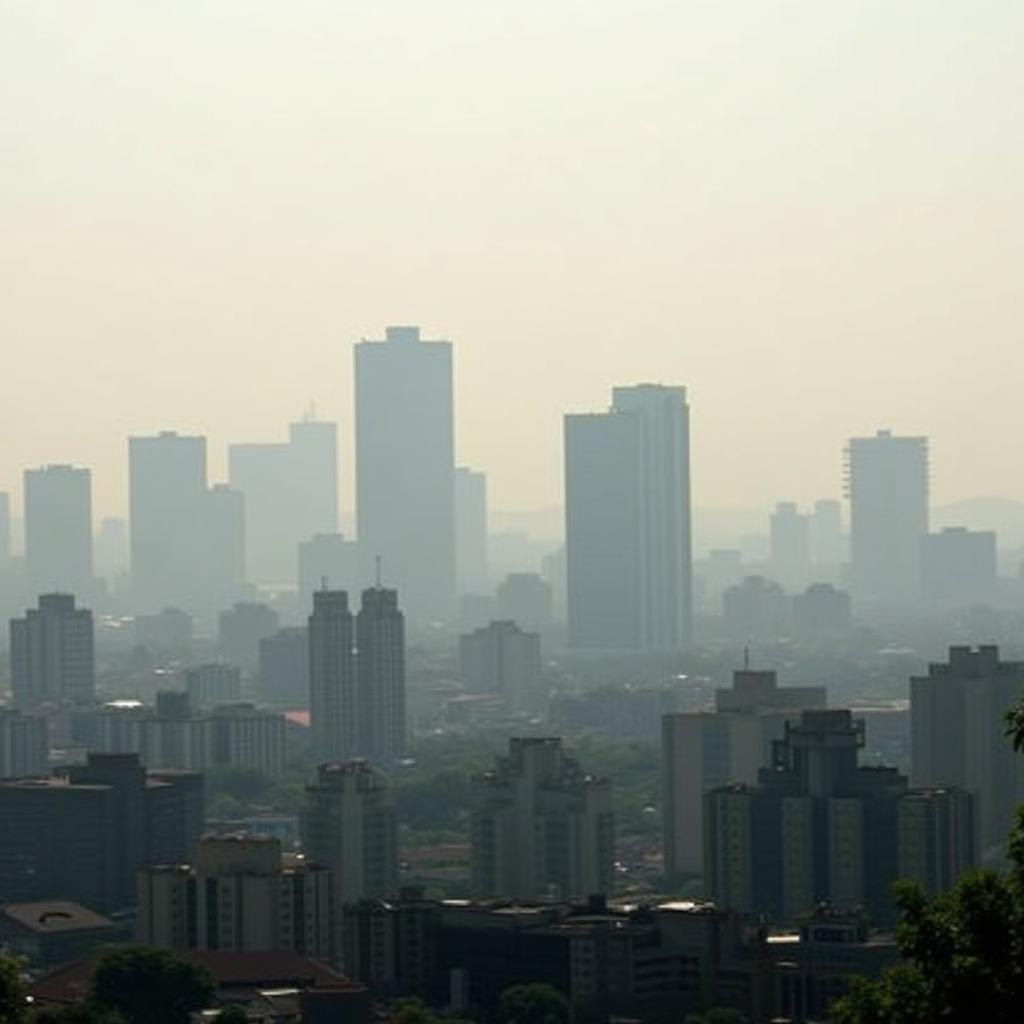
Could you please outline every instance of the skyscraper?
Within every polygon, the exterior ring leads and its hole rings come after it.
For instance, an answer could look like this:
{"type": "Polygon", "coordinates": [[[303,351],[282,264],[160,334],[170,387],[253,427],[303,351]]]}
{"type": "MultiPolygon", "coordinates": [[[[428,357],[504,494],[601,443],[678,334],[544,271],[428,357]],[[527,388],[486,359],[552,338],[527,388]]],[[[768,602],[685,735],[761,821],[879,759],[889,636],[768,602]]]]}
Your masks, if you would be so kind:
{"type": "Polygon", "coordinates": [[[308,619],[310,721],[313,749],[317,757],[328,759],[345,758],[356,748],[356,690],[353,617],[349,608],[347,592],[320,590],[313,594],[313,610],[308,619]]]}
{"type": "Polygon", "coordinates": [[[206,438],[197,436],[180,436],[172,431],[153,436],[129,438],[130,486],[130,532],[131,566],[136,607],[139,611],[156,611],[168,604],[194,606],[199,581],[205,576],[202,560],[206,553],[204,522],[207,485],[206,462],[206,438]]]}
{"type": "Polygon", "coordinates": [[[364,580],[374,579],[374,559],[381,558],[386,575],[402,594],[405,610],[414,624],[451,620],[455,609],[455,503],[451,342],[421,340],[419,327],[387,327],[384,341],[364,341],[355,346],[356,456],[357,521],[364,580]]]}
{"type": "Polygon", "coordinates": [[[879,607],[907,607],[917,603],[921,596],[921,543],[928,532],[928,443],[925,437],[897,437],[887,430],[879,430],[874,437],[853,438],[849,442],[846,455],[850,512],[852,576],[855,599],[870,602],[879,607]]]}
{"type": "Polygon", "coordinates": [[[49,701],[67,701],[83,704],[91,702],[95,692],[95,665],[93,620],[91,610],[75,607],[75,597],[65,594],[48,594],[40,596],[37,609],[29,609],[24,618],[10,620],[10,649],[12,690],[15,703],[22,708],[49,701]]]}
{"type": "Polygon", "coordinates": [[[464,467],[457,467],[455,474],[456,562],[457,574],[457,586],[460,594],[484,594],[490,591],[487,556],[488,525],[487,518],[486,474],[464,467]]]}
{"type": "Polygon", "coordinates": [[[810,576],[810,542],[808,517],[799,512],[796,504],[792,502],[779,502],[770,519],[770,563],[772,577],[790,592],[806,586],[810,576]]]}
{"type": "Polygon", "coordinates": [[[77,595],[81,599],[90,599],[94,588],[91,492],[91,472],[87,469],[77,469],[67,465],[53,465],[24,472],[24,489],[26,577],[32,596],[58,591],[77,595]]]}
{"type": "Polygon", "coordinates": [[[294,578],[297,546],[315,535],[334,533],[338,527],[338,479],[337,432],[335,423],[307,420],[290,424],[288,441],[283,443],[233,444],[228,447],[230,485],[244,494],[246,506],[246,546],[250,577],[254,582],[267,583],[291,582],[294,578]]]}
{"type": "Polygon", "coordinates": [[[539,701],[541,673],[540,634],[533,632],[523,632],[514,621],[493,621],[486,627],[482,627],[460,638],[460,667],[463,683],[470,692],[500,694],[511,708],[519,710],[534,706],[539,701]]]}
{"type": "Polygon", "coordinates": [[[576,760],[564,751],[560,737],[511,738],[508,757],[499,758],[496,768],[475,780],[471,829],[472,887],[477,896],[500,896],[524,899],[552,896],[567,898],[612,893],[614,881],[614,819],[609,781],[585,773],[576,760]]]}
{"type": "Polygon", "coordinates": [[[644,384],[613,389],[613,403],[609,413],[565,416],[565,469],[569,639],[572,647],[653,650],[679,649],[689,643],[692,623],[692,574],[689,452],[689,411],[684,388],[644,384]]]}
{"type": "Polygon", "coordinates": [[[356,618],[357,734],[355,738],[355,751],[375,761],[387,761],[403,755],[406,745],[406,707],[404,617],[398,606],[397,591],[378,586],[363,591],[360,610],[356,618]]]}
{"type": "Polygon", "coordinates": [[[354,593],[357,589],[359,577],[359,557],[358,544],[340,533],[319,533],[302,541],[298,546],[298,592],[300,609],[309,610],[312,606],[313,593],[319,589],[345,590],[354,593]]]}

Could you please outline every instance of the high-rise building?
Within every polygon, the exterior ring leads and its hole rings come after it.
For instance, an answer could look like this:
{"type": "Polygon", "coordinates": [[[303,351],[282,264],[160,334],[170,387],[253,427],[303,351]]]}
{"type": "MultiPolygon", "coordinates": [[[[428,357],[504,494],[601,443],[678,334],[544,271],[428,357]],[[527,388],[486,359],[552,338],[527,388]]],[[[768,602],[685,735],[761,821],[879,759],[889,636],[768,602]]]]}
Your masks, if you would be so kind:
{"type": "Polygon", "coordinates": [[[574,758],[565,752],[560,738],[511,738],[508,757],[499,758],[495,769],[474,780],[474,796],[471,823],[472,888],[478,896],[500,896],[524,899],[551,896],[565,898],[612,893],[614,885],[614,819],[609,781],[586,773],[574,758]]]}
{"type": "Polygon", "coordinates": [[[189,857],[203,825],[203,776],[188,772],[146,772],[139,764],[137,755],[89,755],[88,764],[70,767],[63,776],[0,782],[0,886],[6,901],[28,901],[67,898],[102,911],[130,908],[136,901],[136,872],[149,863],[181,863],[189,857]]]}
{"type": "Polygon", "coordinates": [[[197,436],[180,436],[172,431],[153,436],[129,438],[130,486],[130,533],[131,567],[136,606],[139,611],[154,611],[170,603],[189,607],[194,605],[205,576],[203,560],[207,553],[205,521],[207,508],[206,438],[197,436]]]}
{"type": "Polygon", "coordinates": [[[310,697],[309,643],[307,629],[303,627],[287,627],[260,641],[259,693],[263,701],[279,707],[306,707],[310,697]]]}
{"type": "Polygon", "coordinates": [[[839,633],[849,629],[852,619],[852,606],[849,594],[827,583],[816,583],[809,586],[803,593],[795,595],[792,600],[792,612],[794,628],[799,633],[805,636],[810,636],[839,633]]]}
{"type": "Polygon", "coordinates": [[[26,470],[24,474],[25,558],[26,579],[32,596],[59,591],[89,600],[94,590],[91,485],[91,472],[87,469],[77,469],[67,465],[53,465],[35,470],[26,470]]]}
{"type": "Polygon", "coordinates": [[[881,429],[875,436],[850,439],[846,453],[847,478],[850,510],[852,575],[854,598],[870,602],[878,607],[907,607],[918,603],[921,595],[920,557],[922,540],[928,532],[929,512],[928,443],[926,437],[900,437],[881,429]]]}
{"type": "Polygon", "coordinates": [[[10,498],[8,492],[0,492],[0,567],[11,558],[12,553],[11,546],[11,527],[10,498]]]}
{"type": "Polygon", "coordinates": [[[183,949],[264,951],[292,950],[313,957],[327,959],[332,955],[328,869],[282,851],[279,839],[236,834],[204,836],[197,845],[194,863],[151,866],[139,873],[139,914],[136,925],[137,940],[147,945],[183,949]]]}
{"type": "Polygon", "coordinates": [[[722,595],[723,626],[729,636],[744,640],[755,639],[773,641],[787,634],[791,616],[791,602],[784,590],[776,582],[757,575],[743,577],[741,582],[727,588],[722,595]]]}
{"type": "Polygon", "coordinates": [[[715,712],[668,713],[662,720],[664,847],[665,870],[667,875],[700,874],[704,852],[703,796],[709,790],[732,783],[755,784],[760,769],[771,761],[772,744],[783,737],[787,722],[796,722],[802,709],[824,708],[827,702],[825,687],[779,687],[775,672],[744,669],[733,673],[733,687],[716,689],[715,712]]]}
{"type": "Polygon", "coordinates": [[[531,572],[517,572],[508,574],[496,588],[495,599],[496,618],[515,622],[526,630],[543,633],[551,628],[554,620],[552,587],[540,574],[531,572]]]}
{"type": "Polygon", "coordinates": [[[684,388],[647,384],[613,389],[613,406],[607,414],[571,415],[565,417],[565,475],[569,640],[572,647],[654,650],[678,649],[689,644],[692,625],[692,575],[689,449],[689,409],[684,388]]]}
{"type": "Polygon", "coordinates": [[[484,473],[465,467],[457,467],[455,473],[456,566],[457,586],[459,594],[482,594],[490,591],[487,551],[488,535],[486,477],[484,473]]]}
{"type": "Polygon", "coordinates": [[[17,778],[40,775],[46,771],[48,754],[48,728],[46,719],[41,716],[27,715],[11,709],[0,708],[0,778],[17,778]]]}
{"type": "Polygon", "coordinates": [[[207,490],[204,500],[204,514],[203,537],[205,543],[204,576],[205,589],[201,596],[206,609],[220,607],[236,598],[244,587],[246,575],[245,536],[245,500],[242,494],[225,484],[215,484],[207,490]]]}
{"type": "Polygon", "coordinates": [[[526,709],[536,704],[540,696],[541,664],[539,633],[524,632],[514,621],[493,621],[487,626],[460,637],[460,666],[463,683],[469,691],[477,693],[498,693],[513,709],[526,709]]]}
{"type": "Polygon", "coordinates": [[[356,690],[353,617],[349,608],[347,592],[342,591],[320,590],[313,594],[313,610],[308,619],[309,707],[313,749],[316,756],[325,759],[335,759],[347,757],[356,747],[356,690]]]}
{"type": "Polygon", "coordinates": [[[357,523],[364,581],[375,578],[375,559],[381,559],[387,577],[402,594],[406,611],[414,625],[453,619],[455,608],[455,500],[451,342],[422,340],[419,327],[387,327],[384,341],[364,341],[355,346],[356,456],[357,523]]]}
{"type": "Polygon", "coordinates": [[[815,502],[809,524],[811,556],[816,578],[821,580],[823,571],[836,575],[839,569],[847,560],[848,556],[846,539],[843,532],[841,506],[839,501],[831,499],[822,499],[815,502]]]}
{"type": "Polygon", "coordinates": [[[974,865],[977,856],[971,794],[909,789],[907,778],[893,768],[858,767],[858,753],[864,742],[863,723],[854,721],[849,710],[803,711],[797,724],[787,723],[784,738],[773,745],[772,762],[760,770],[758,785],[732,784],[706,793],[704,880],[710,897],[722,908],[761,915],[774,922],[793,922],[825,902],[841,913],[864,907],[877,924],[891,924],[895,911],[891,889],[895,880],[906,876],[927,884],[946,884],[974,865]]]}
{"type": "Polygon", "coordinates": [[[185,685],[190,705],[196,709],[209,705],[227,704],[239,702],[242,697],[241,673],[237,667],[220,663],[208,663],[186,670],[184,674],[185,685]]]}
{"type": "Polygon", "coordinates": [[[307,613],[312,606],[314,592],[321,589],[342,590],[352,593],[357,592],[360,575],[358,544],[340,533],[321,533],[304,540],[298,546],[298,577],[299,607],[307,613]]]}
{"type": "Polygon", "coordinates": [[[191,616],[178,608],[164,608],[158,613],[147,615],[136,615],[133,623],[135,644],[162,654],[171,654],[180,657],[189,653],[192,647],[194,635],[194,624],[191,616]]]}
{"type": "Polygon", "coordinates": [[[248,671],[256,671],[259,663],[259,646],[261,641],[277,632],[279,628],[279,617],[276,611],[263,603],[237,602],[231,608],[220,613],[218,620],[219,629],[218,644],[220,653],[228,663],[236,665],[248,671]]]}
{"type": "Polygon", "coordinates": [[[398,892],[398,854],[397,829],[393,796],[386,779],[362,759],[324,764],[319,767],[316,782],[306,787],[306,798],[300,817],[302,848],[308,860],[327,866],[331,874],[332,906],[336,912],[344,905],[369,897],[392,897],[398,892]]]}
{"type": "Polygon", "coordinates": [[[998,646],[982,646],[978,648],[950,647],[948,662],[929,664],[927,676],[911,678],[911,777],[915,786],[964,788],[977,794],[980,845],[986,861],[1000,861],[1017,806],[1024,802],[1024,765],[1005,735],[1005,715],[1024,695],[1024,662],[1000,660],[998,646]]]}
{"type": "Polygon", "coordinates": [[[92,702],[95,691],[95,664],[93,619],[91,610],[76,607],[74,597],[67,594],[45,594],[39,597],[38,608],[27,610],[25,618],[10,620],[10,648],[12,691],[15,703],[21,708],[51,701],[67,701],[80,704],[92,702]]]}
{"type": "Polygon", "coordinates": [[[770,549],[769,558],[772,574],[784,587],[791,590],[800,588],[806,585],[811,576],[809,518],[799,511],[794,502],[779,502],[770,518],[770,549]]]}
{"type": "Polygon", "coordinates": [[[406,751],[405,633],[404,616],[398,605],[398,591],[377,586],[363,591],[360,610],[356,618],[356,704],[358,725],[355,740],[355,751],[375,761],[388,761],[400,756],[406,751]]]}
{"type": "Polygon", "coordinates": [[[307,420],[290,424],[288,442],[256,444],[231,444],[228,450],[229,476],[232,487],[246,495],[246,547],[251,579],[255,582],[280,584],[293,581],[297,545],[317,534],[334,533],[338,527],[338,477],[337,432],[335,423],[307,420]]]}
{"type": "Polygon", "coordinates": [[[94,559],[97,576],[112,580],[126,573],[129,567],[128,535],[127,524],[124,519],[116,517],[103,517],[94,538],[94,559]]]}
{"type": "Polygon", "coordinates": [[[959,526],[928,534],[922,540],[922,591],[925,602],[936,607],[964,607],[992,602],[996,594],[997,578],[997,553],[996,534],[991,531],[973,531],[959,526]]]}

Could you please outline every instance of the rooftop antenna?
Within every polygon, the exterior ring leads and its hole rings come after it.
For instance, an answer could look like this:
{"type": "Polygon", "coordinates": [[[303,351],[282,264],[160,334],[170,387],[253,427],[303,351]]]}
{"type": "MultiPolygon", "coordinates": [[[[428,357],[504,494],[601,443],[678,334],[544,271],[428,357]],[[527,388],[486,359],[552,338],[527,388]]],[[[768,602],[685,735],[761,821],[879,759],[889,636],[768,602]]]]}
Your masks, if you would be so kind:
{"type": "Polygon", "coordinates": [[[321,577],[321,591],[328,591],[328,580],[325,575],[321,577]]]}
{"type": "Polygon", "coordinates": [[[376,588],[381,589],[381,557],[379,554],[375,556],[375,566],[376,588]]]}
{"type": "Polygon", "coordinates": [[[750,651],[749,646],[745,645],[743,653],[744,665],[744,671],[749,671],[750,665],[750,651]]]}

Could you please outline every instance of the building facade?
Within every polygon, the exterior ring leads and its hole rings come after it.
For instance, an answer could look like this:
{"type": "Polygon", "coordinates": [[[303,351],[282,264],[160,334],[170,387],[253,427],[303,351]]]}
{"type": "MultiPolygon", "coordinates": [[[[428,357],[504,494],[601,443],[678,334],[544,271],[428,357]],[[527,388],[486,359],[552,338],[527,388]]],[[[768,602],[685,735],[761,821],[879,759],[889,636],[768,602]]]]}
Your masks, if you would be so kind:
{"type": "Polygon", "coordinates": [[[90,600],[95,590],[93,554],[91,471],[64,465],[53,465],[24,472],[25,567],[26,581],[33,596],[56,592],[74,594],[81,600],[90,600]]]}
{"type": "Polygon", "coordinates": [[[541,697],[541,646],[539,633],[525,632],[513,621],[492,621],[490,624],[460,638],[460,670],[463,683],[471,693],[495,693],[501,695],[510,708],[521,710],[537,705],[541,697]]]}

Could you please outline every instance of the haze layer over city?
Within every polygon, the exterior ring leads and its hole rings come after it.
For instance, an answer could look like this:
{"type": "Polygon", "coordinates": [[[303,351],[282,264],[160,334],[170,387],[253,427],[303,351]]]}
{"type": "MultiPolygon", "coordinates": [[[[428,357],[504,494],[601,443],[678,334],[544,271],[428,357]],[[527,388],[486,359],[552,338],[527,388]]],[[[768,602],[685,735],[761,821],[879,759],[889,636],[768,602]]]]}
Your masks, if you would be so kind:
{"type": "Polygon", "coordinates": [[[176,2],[0,3],[4,297],[0,310],[0,970],[0,1024],[612,1024],[1016,1022],[1024,985],[1024,506],[1015,423],[1021,355],[1023,8],[1003,2],[549,2],[176,2]]]}

